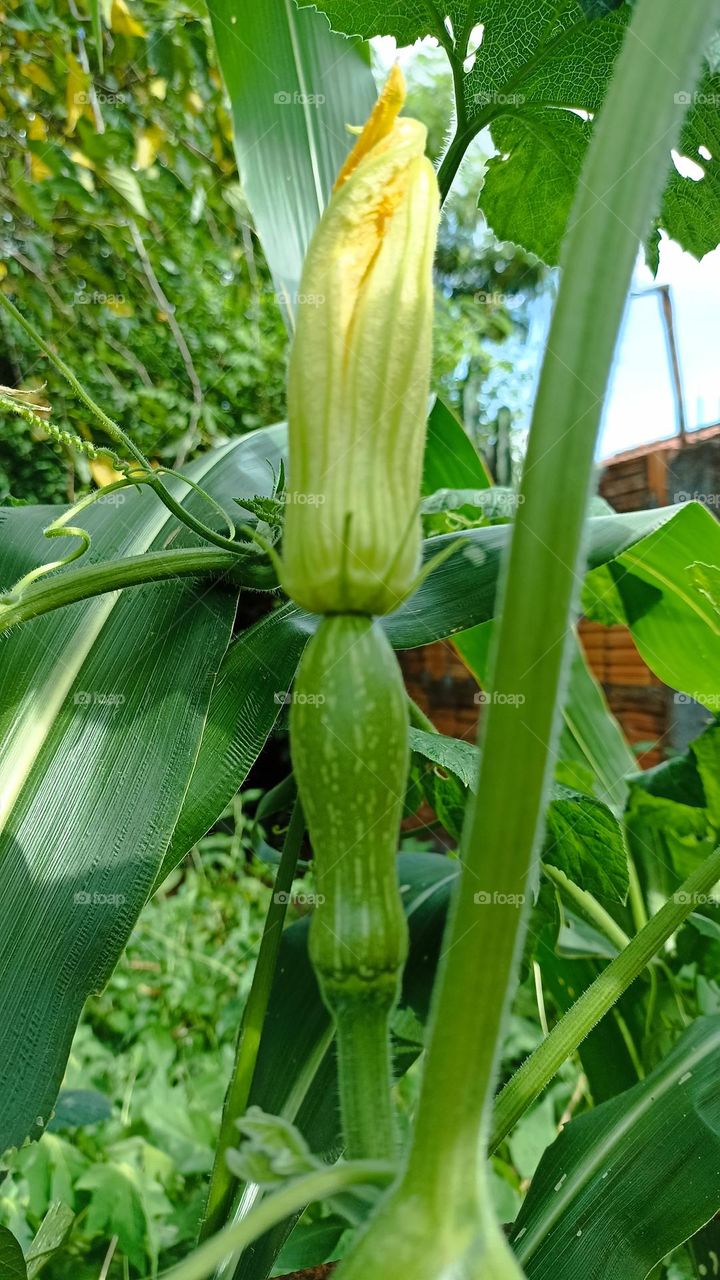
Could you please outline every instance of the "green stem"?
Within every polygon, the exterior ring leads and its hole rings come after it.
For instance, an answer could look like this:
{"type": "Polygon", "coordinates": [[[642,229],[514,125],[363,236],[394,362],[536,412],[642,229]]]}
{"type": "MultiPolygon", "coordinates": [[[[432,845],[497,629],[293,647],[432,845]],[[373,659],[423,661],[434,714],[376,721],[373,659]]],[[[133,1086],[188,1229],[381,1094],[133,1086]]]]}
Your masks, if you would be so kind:
{"type": "Polygon", "coordinates": [[[693,873],[619,955],[607,967],[560,1020],[546,1038],[513,1076],[497,1098],[490,1141],[490,1151],[494,1150],[513,1127],[522,1114],[549,1082],[563,1063],[578,1047],[586,1036],[645,968],[660,949],[720,878],[720,846],[712,855],[693,873]]]}
{"type": "Polygon", "coordinates": [[[477,1166],[478,1145],[487,1137],[502,1030],[525,931],[523,901],[529,898],[556,732],[560,690],[577,591],[583,573],[582,539],[597,433],[618,333],[637,253],[655,210],[683,115],[676,96],[694,84],[714,13],[705,0],[687,0],[680,18],[675,0],[639,0],[585,161],[563,248],[563,273],[537,395],[519,505],[504,585],[490,689],[494,693],[485,724],[478,791],[467,810],[462,843],[463,865],[447,929],[443,961],[438,975],[424,1078],[405,1187],[442,1213],[449,1202],[468,1203],[468,1170],[477,1166]]]}
{"type": "Polygon", "coordinates": [[[648,914],[635,862],[632,854],[628,852],[629,884],[629,899],[632,916],[636,931],[644,927],[648,921],[648,914]]]}
{"type": "Polygon", "coordinates": [[[592,894],[579,887],[559,868],[543,863],[543,870],[546,876],[555,883],[562,893],[621,951],[629,944],[630,938],[592,894]]]}
{"type": "Polygon", "coordinates": [[[300,799],[295,799],[268,909],[250,991],[242,1016],[232,1076],[227,1090],[208,1194],[205,1216],[198,1235],[201,1241],[216,1232],[226,1221],[230,1213],[237,1182],[226,1164],[226,1151],[238,1141],[237,1122],[247,1108],[261,1037],[275,975],[289,897],[305,830],[305,822],[300,799]]]}
{"type": "Polygon", "coordinates": [[[242,1220],[227,1226],[210,1238],[180,1263],[161,1274],[162,1280],[207,1280],[229,1255],[243,1250],[250,1244],[286,1218],[305,1208],[309,1204],[325,1199],[356,1185],[387,1185],[395,1171],[387,1162],[368,1160],[330,1166],[304,1176],[290,1183],[263,1201],[242,1220]]]}
{"type": "MultiPolygon", "coordinates": [[[[27,587],[17,602],[0,606],[0,633],[12,627],[62,607],[109,592],[153,582],[202,574],[233,574],[233,581],[238,581],[239,558],[236,554],[204,548],[181,549],[153,552],[64,571],[27,587]]],[[[250,578],[248,585],[257,585],[250,578]]]]}
{"type": "Polygon", "coordinates": [[[410,725],[415,728],[426,732],[437,733],[436,727],[430,719],[422,710],[416,702],[408,695],[408,709],[410,725]]]}
{"type": "Polygon", "coordinates": [[[355,1001],[334,1010],[342,1120],[348,1158],[392,1159],[395,1154],[391,1056],[388,1032],[388,1005],[370,1000],[364,1004],[355,1001]]]}

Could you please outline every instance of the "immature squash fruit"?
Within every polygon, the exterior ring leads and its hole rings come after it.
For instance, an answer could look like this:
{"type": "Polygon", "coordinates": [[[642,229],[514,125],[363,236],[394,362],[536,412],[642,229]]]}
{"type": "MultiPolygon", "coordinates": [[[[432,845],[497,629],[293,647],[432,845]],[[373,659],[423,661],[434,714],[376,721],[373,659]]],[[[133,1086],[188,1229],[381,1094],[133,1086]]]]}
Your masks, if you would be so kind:
{"type": "Polygon", "coordinates": [[[389,1102],[390,1067],[389,1018],[397,1000],[409,938],[399,887],[396,854],[409,762],[407,701],[397,660],[379,623],[361,615],[325,617],[305,650],[296,681],[290,721],[293,765],[313,847],[318,901],[313,913],[309,940],[310,954],[325,1002],[333,1015],[337,1031],[341,1105],[348,1153],[359,1155],[392,1155],[392,1117],[389,1102]]]}
{"type": "Polygon", "coordinates": [[[338,178],[333,195],[309,247],[302,278],[288,384],[289,474],[285,520],[283,586],[292,599],[312,612],[384,614],[396,608],[410,590],[418,569],[420,548],[419,497],[430,368],[433,300],[432,267],[439,212],[439,195],[434,169],[424,154],[427,129],[418,121],[398,117],[406,93],[402,74],[396,66],[338,178]]]}

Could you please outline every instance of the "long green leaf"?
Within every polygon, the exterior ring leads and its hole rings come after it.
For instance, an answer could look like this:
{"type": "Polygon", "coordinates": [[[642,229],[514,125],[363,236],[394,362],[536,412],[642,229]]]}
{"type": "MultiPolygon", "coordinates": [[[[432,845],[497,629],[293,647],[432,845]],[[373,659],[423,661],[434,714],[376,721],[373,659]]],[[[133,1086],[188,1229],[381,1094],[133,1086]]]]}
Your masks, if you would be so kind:
{"type": "Polygon", "coordinates": [[[220,64],[232,106],[236,155],[242,184],[278,293],[290,321],[295,310],[305,250],[352,140],[345,126],[363,123],[375,101],[375,88],[364,46],[331,33],[326,17],[312,11],[298,11],[293,0],[208,0],[220,64]]]}
{"type": "MultiPolygon", "coordinates": [[[[3,1081],[0,1111],[0,1150],[20,1143],[31,1131],[39,1133],[49,1120],[84,998],[106,982],[154,881],[178,817],[201,738],[214,679],[230,637],[236,602],[235,590],[207,584],[170,582],[107,595],[32,621],[3,638],[0,689],[0,1072],[3,1081]]],[[[150,492],[127,491],[123,505],[99,504],[82,515],[92,534],[92,558],[142,553],[175,538],[178,525],[150,492]]],[[[40,508],[20,508],[0,512],[0,582],[6,588],[31,567],[58,554],[39,531],[50,516],[40,508]]],[[[211,456],[193,468],[196,481],[211,474],[222,460],[211,456]]]]}
{"type": "Polygon", "coordinates": [[[720,1207],[720,1084],[717,1067],[720,1044],[720,1018],[698,1018],[652,1075],[638,1085],[569,1124],[541,1161],[530,1191],[513,1230],[512,1241],[527,1276],[534,1280],[644,1280],[656,1263],[706,1223],[720,1207]]]}

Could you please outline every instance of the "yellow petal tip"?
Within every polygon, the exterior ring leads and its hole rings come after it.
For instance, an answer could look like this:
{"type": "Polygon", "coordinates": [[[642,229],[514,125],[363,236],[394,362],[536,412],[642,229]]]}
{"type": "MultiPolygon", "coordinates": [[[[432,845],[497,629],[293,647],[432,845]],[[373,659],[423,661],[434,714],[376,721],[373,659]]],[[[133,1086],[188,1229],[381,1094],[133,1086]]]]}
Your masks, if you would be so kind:
{"type": "Polygon", "coordinates": [[[399,65],[395,63],[390,70],[384,86],[366,123],[359,134],[357,141],[343,164],[333,190],[338,190],[345,182],[365,156],[381,141],[389,135],[404,104],[406,96],[406,84],[404,75],[399,65]]]}

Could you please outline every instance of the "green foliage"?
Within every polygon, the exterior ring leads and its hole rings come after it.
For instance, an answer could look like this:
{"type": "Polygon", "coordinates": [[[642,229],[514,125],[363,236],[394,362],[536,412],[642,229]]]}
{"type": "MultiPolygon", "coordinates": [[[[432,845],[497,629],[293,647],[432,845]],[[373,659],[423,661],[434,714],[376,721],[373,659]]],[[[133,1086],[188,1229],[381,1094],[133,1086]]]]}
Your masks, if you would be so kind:
{"type": "MultiPolygon", "coordinates": [[[[170,464],[200,447],[279,417],[284,398],[285,331],[274,291],[252,230],[234,164],[230,123],[207,24],[184,6],[159,8],[136,0],[114,4],[103,36],[104,70],[97,69],[88,11],[69,27],[68,16],[49,0],[16,0],[3,13],[3,82],[0,92],[0,176],[7,200],[0,240],[0,287],[10,293],[53,345],[72,356],[97,400],[110,406],[146,454],[170,464]]],[[[7,423],[0,438],[0,492],[9,490],[35,501],[60,501],[88,483],[92,472],[72,448],[49,447],[36,427],[7,423]]],[[[3,317],[0,382],[44,385],[57,425],[89,437],[96,430],[54,373],[3,317]]]]}
{"type": "Polygon", "coordinates": [[[40,1141],[7,1157],[9,1171],[0,1200],[3,1215],[30,1258],[44,1246],[41,1238],[30,1244],[51,1203],[61,1201],[76,1214],[70,1234],[52,1263],[52,1280],[96,1280],[112,1236],[119,1236],[109,1276],[121,1277],[123,1254],[132,1262],[133,1274],[145,1275],[160,1255],[165,1266],[188,1250],[197,1229],[240,1011],[247,992],[269,891],[261,867],[242,868],[252,830],[238,809],[203,845],[200,859],[177,874],[148,905],[106,990],[90,1000],[74,1041],[65,1081],[67,1091],[90,1088],[111,1113],[107,1118],[67,1116],[61,1097],[51,1129],[40,1141]]]}
{"type": "MultiPolygon", "coordinates": [[[[393,35],[402,46],[428,35],[434,36],[448,55],[456,84],[457,129],[443,164],[448,189],[470,140],[488,124],[499,153],[490,163],[479,204],[499,239],[511,240],[553,265],[556,261],[591,130],[576,116],[578,111],[594,115],[602,103],[633,6],[623,0],[571,0],[558,6],[556,0],[490,1],[445,0],[439,5],[423,0],[389,8],[375,0],[299,0],[303,4],[313,3],[327,14],[335,30],[364,36],[393,35]],[[483,23],[482,41],[478,49],[475,26],[483,23]]],[[[717,105],[720,83],[710,49],[705,74],[694,93],[691,85],[678,97],[678,110],[691,103],[678,149],[704,171],[700,182],[680,175],[666,158],[669,180],[658,223],[669,235],[698,258],[713,249],[719,240],[717,105]]]]}
{"type": "Polygon", "coordinates": [[[720,1108],[716,1078],[717,1049],[720,1044],[720,1018],[698,1019],[649,1078],[571,1124],[542,1158],[532,1189],[513,1228],[513,1242],[529,1280],[583,1280],[589,1273],[601,1280],[643,1280],[661,1259],[714,1214],[720,1195],[719,1128],[720,1108]]]}

